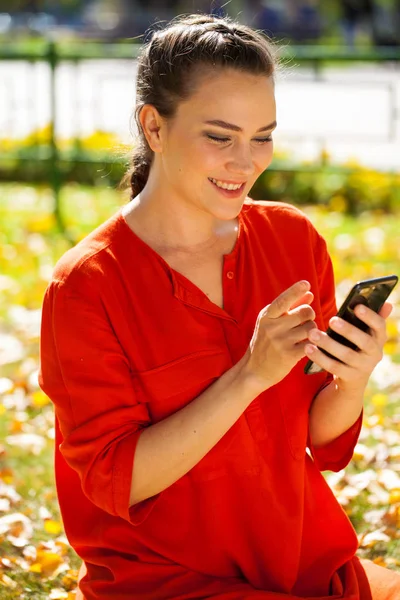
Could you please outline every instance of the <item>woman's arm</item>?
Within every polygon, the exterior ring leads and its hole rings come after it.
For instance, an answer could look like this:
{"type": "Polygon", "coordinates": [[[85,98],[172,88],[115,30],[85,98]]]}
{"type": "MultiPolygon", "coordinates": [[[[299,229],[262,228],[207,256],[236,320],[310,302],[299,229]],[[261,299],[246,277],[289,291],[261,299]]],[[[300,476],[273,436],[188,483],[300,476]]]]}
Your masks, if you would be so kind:
{"type": "Polygon", "coordinates": [[[337,317],[333,317],[329,322],[329,326],[359,347],[359,352],[347,347],[334,340],[324,332],[315,330],[308,335],[312,342],[318,342],[318,346],[310,345],[306,347],[306,352],[314,362],[333,374],[334,378],[330,385],[324,388],[314,400],[310,412],[310,437],[314,446],[321,446],[331,441],[340,435],[354,424],[360,415],[363,405],[363,396],[371,373],[383,356],[383,346],[387,339],[386,328],[386,320],[390,314],[393,307],[390,303],[386,302],[378,314],[369,308],[358,304],[355,309],[355,314],[368,325],[370,333],[364,332],[353,325],[337,317]],[[336,360],[325,355],[318,347],[325,350],[341,361],[336,360]],[[319,335],[317,340],[314,335],[319,335]]]}
{"type": "Polygon", "coordinates": [[[309,433],[312,444],[316,448],[326,445],[338,437],[354,425],[360,416],[363,406],[364,391],[350,394],[343,391],[339,388],[334,380],[328,386],[324,387],[314,400],[310,411],[309,422],[309,433]]]}
{"type": "Polygon", "coordinates": [[[161,492],[175,482],[197,464],[218,442],[233,425],[252,401],[260,392],[241,373],[246,354],[244,357],[201,394],[186,406],[163,420],[144,429],[138,440],[135,453],[130,496],[130,506],[161,492]]]}

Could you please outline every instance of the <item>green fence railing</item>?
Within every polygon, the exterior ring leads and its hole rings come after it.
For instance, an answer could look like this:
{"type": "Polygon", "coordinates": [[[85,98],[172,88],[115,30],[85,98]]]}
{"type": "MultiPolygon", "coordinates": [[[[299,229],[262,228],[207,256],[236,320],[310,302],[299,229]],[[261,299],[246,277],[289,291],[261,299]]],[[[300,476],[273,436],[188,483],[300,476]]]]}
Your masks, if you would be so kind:
{"type": "MultiPolygon", "coordinates": [[[[50,125],[47,139],[45,145],[34,141],[29,147],[9,149],[0,147],[0,175],[4,177],[14,169],[16,164],[36,165],[40,167],[42,179],[50,183],[54,192],[54,213],[59,229],[65,231],[60,208],[60,190],[72,167],[81,164],[108,165],[127,161],[119,156],[89,152],[82,149],[79,137],[74,138],[72,149],[68,151],[60,150],[56,134],[56,120],[58,99],[56,93],[56,75],[58,66],[65,62],[77,65],[83,61],[92,60],[112,60],[121,59],[134,60],[138,55],[141,45],[132,43],[109,44],[90,42],[59,43],[52,41],[41,40],[30,44],[9,44],[0,48],[0,61],[24,61],[29,63],[44,62],[50,66],[50,125]]],[[[348,65],[355,63],[400,63],[400,47],[366,48],[356,48],[320,46],[288,46],[279,47],[279,55],[283,64],[290,67],[306,65],[311,66],[316,81],[323,79],[323,68],[329,65],[348,65]]],[[[288,162],[274,161],[270,168],[273,171],[326,172],[330,173],[351,171],[351,168],[326,164],[322,158],[320,163],[309,165],[292,164],[288,162]]]]}

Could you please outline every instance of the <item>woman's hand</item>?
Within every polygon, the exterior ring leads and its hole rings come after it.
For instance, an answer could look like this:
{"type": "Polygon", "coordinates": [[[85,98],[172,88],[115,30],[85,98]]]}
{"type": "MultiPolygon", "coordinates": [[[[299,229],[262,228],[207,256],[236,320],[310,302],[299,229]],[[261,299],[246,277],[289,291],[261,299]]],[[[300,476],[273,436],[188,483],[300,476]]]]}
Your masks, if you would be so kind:
{"type": "Polygon", "coordinates": [[[355,344],[359,348],[358,352],[334,340],[325,333],[317,329],[310,331],[308,338],[314,345],[308,344],[305,350],[308,357],[318,365],[334,375],[335,380],[339,388],[344,391],[350,391],[363,392],[368,382],[370,375],[383,356],[383,347],[387,339],[386,328],[386,320],[392,312],[393,305],[386,302],[378,313],[363,305],[357,305],[354,310],[356,316],[370,327],[369,333],[363,331],[342,319],[335,316],[328,322],[331,329],[355,344]],[[342,361],[342,363],[327,356],[316,347],[316,345],[342,361]]]}
{"type": "Polygon", "coordinates": [[[251,342],[247,351],[241,360],[240,376],[244,377],[255,389],[259,393],[281,381],[305,355],[305,346],[308,342],[308,333],[316,327],[314,310],[309,306],[313,299],[313,295],[309,290],[311,285],[306,281],[299,281],[283,292],[270,304],[262,309],[258,316],[251,342]]]}

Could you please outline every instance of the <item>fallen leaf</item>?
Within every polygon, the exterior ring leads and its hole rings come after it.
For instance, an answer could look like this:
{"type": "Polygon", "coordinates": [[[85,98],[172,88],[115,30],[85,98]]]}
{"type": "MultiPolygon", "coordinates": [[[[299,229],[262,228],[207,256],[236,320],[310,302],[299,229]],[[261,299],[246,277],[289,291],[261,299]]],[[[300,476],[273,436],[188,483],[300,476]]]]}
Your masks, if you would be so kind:
{"type": "Polygon", "coordinates": [[[377,530],[366,534],[362,537],[360,542],[360,546],[366,548],[370,548],[374,546],[379,542],[385,542],[385,543],[389,542],[391,538],[380,530],[377,530]]]}
{"type": "Polygon", "coordinates": [[[4,585],[4,586],[9,588],[14,589],[17,587],[17,583],[12,579],[5,574],[1,574],[0,572],[0,584],[4,585]]]}
{"type": "Polygon", "coordinates": [[[17,446],[35,455],[39,455],[42,451],[46,444],[46,440],[41,436],[36,434],[30,433],[22,433],[15,435],[7,436],[5,440],[9,445],[17,446]]]}
{"type": "MultiPolygon", "coordinates": [[[[2,468],[4,469],[0,469],[0,478],[4,483],[8,484],[12,482],[13,480],[13,471],[9,468],[2,468]]],[[[2,491],[1,488],[1,484],[0,486],[0,495],[2,491]]]]}
{"type": "Polygon", "coordinates": [[[389,504],[393,504],[400,503],[400,489],[392,489],[389,496],[389,504]]]}
{"type": "Polygon", "coordinates": [[[32,394],[32,403],[35,407],[39,407],[40,408],[50,403],[50,399],[49,398],[44,392],[40,391],[37,391],[32,394]]]}
{"type": "Polygon", "coordinates": [[[55,600],[64,599],[68,599],[69,594],[65,590],[56,588],[55,588],[50,592],[49,599],[50,600],[55,600]]]}
{"type": "Polygon", "coordinates": [[[25,537],[32,537],[33,533],[33,527],[30,519],[21,513],[15,513],[7,515],[0,517],[0,534],[9,534],[12,536],[17,536],[23,533],[25,537]]]}
{"type": "Polygon", "coordinates": [[[375,558],[374,557],[373,562],[376,564],[380,566],[385,567],[386,565],[385,558],[381,556],[379,556],[375,558]]]}
{"type": "Polygon", "coordinates": [[[37,553],[36,562],[31,566],[30,570],[38,572],[47,577],[51,576],[58,568],[63,561],[62,557],[56,553],[40,550],[37,553]]]}
{"type": "Polygon", "coordinates": [[[392,490],[400,490],[400,479],[399,475],[390,469],[383,469],[379,474],[378,472],[377,481],[380,483],[389,491],[392,490]]]}
{"type": "Polygon", "coordinates": [[[61,523],[50,519],[46,519],[44,523],[44,528],[47,533],[58,535],[62,530],[63,528],[61,523]]]}

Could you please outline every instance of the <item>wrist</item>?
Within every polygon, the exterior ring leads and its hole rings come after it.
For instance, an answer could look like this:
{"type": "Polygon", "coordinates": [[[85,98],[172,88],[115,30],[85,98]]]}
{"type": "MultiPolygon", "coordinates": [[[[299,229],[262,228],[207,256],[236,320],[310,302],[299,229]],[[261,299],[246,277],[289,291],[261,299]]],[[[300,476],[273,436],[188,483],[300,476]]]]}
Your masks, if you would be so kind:
{"type": "Polygon", "coordinates": [[[344,381],[338,378],[332,382],[331,385],[334,384],[338,392],[342,394],[347,395],[358,396],[363,398],[365,394],[366,386],[367,388],[368,381],[364,382],[352,382],[344,381]]]}
{"type": "Polygon", "coordinates": [[[247,352],[235,366],[236,370],[235,377],[236,382],[242,387],[245,394],[253,397],[253,399],[274,385],[274,383],[266,378],[261,378],[253,373],[247,368],[249,353],[247,352]]]}

